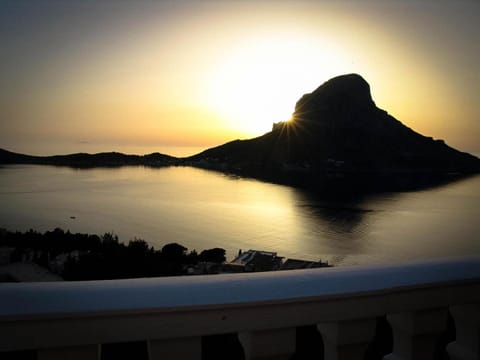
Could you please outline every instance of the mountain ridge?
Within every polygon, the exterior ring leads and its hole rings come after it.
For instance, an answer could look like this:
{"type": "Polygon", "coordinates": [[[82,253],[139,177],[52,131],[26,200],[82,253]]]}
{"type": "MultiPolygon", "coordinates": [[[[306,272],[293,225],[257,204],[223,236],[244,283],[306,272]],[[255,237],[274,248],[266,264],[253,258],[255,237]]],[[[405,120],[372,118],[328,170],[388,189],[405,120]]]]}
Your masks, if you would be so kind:
{"type": "Polygon", "coordinates": [[[424,172],[439,173],[476,173],[480,171],[480,160],[474,156],[451,148],[442,140],[438,140],[419,134],[376,106],[370,94],[370,86],[359,74],[347,74],[329,80],[310,93],[304,95],[297,101],[291,122],[275,123],[271,131],[257,138],[230,142],[207,150],[191,158],[195,160],[207,160],[213,163],[226,164],[230,167],[239,169],[249,167],[253,172],[254,163],[258,169],[270,169],[279,173],[302,171],[318,177],[333,171],[348,174],[358,173],[385,174],[424,172]]]}
{"type": "Polygon", "coordinates": [[[0,150],[0,163],[29,163],[81,167],[138,165],[153,166],[187,165],[205,168],[287,184],[317,186],[326,182],[338,184],[353,185],[378,184],[386,179],[407,178],[412,181],[430,181],[453,173],[466,175],[480,172],[480,159],[470,154],[453,149],[442,140],[436,140],[418,133],[405,125],[382,109],[377,107],[371,95],[370,86],[364,78],[357,74],[345,74],[328,80],[310,93],[305,94],[297,101],[291,121],[274,123],[271,131],[254,138],[243,140],[235,140],[208,149],[192,156],[180,158],[158,153],[146,155],[127,155],[119,153],[77,154],[37,157],[0,150]]]}
{"type": "Polygon", "coordinates": [[[0,148],[0,164],[33,164],[44,165],[65,166],[77,168],[112,167],[116,167],[138,165],[157,167],[175,165],[179,158],[163,154],[157,152],[143,155],[137,155],[125,154],[117,152],[104,152],[92,154],[86,153],[76,153],[64,155],[42,156],[36,156],[16,153],[0,148]]]}

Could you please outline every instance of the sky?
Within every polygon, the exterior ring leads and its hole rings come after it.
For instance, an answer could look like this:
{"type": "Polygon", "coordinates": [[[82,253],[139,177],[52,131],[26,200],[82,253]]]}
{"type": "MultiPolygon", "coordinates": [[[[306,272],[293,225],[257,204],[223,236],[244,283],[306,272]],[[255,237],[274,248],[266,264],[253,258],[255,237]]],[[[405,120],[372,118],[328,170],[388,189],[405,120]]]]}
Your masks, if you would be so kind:
{"type": "Polygon", "coordinates": [[[182,157],[236,139],[245,139],[261,135],[271,129],[272,123],[289,119],[299,98],[333,77],[348,73],[359,73],[369,82],[375,103],[408,126],[425,135],[440,139],[458,149],[480,155],[480,2],[476,0],[332,1],[226,0],[222,1],[84,0],[0,0],[0,147],[17,152],[39,155],[110,151],[143,154],[157,151],[182,157]]]}

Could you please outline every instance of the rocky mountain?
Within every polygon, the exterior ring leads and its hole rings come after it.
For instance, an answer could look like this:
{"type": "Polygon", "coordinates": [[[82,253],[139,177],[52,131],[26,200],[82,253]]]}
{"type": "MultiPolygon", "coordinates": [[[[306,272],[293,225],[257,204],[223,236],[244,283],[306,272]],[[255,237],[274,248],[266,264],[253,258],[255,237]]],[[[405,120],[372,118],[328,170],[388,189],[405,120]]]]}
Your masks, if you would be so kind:
{"type": "Polygon", "coordinates": [[[480,159],[449,147],[444,141],[421,135],[403,124],[385,111],[376,106],[371,96],[369,84],[358,74],[349,74],[336,77],[326,82],[311,93],[303,95],[296,104],[292,120],[274,124],[272,131],[254,139],[233,141],[205,151],[188,159],[199,166],[228,170],[236,173],[286,182],[315,182],[319,180],[333,178],[354,178],[365,177],[369,179],[383,177],[423,177],[433,178],[441,175],[455,173],[467,174],[480,172],[480,159]]]}

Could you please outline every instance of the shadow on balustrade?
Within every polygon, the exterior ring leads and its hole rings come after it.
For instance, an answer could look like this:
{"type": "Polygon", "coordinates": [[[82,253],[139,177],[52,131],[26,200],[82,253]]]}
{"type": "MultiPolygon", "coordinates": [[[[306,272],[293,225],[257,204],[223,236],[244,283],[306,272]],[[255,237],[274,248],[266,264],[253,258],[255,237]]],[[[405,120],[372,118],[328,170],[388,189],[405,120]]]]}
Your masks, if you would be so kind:
{"type": "Polygon", "coordinates": [[[21,350],[23,351],[4,352],[0,352],[0,359],[3,360],[37,360],[37,351],[35,350],[21,350]]]}
{"type": "MultiPolygon", "coordinates": [[[[202,360],[222,360],[227,358],[231,360],[245,360],[244,351],[236,333],[202,336],[202,360]]],[[[296,351],[289,360],[324,360],[324,345],[322,337],[315,325],[297,327],[296,332],[296,351]]],[[[385,316],[378,318],[374,337],[367,349],[363,360],[382,360],[384,356],[392,352],[393,346],[393,339],[392,330],[385,316]]],[[[101,344],[101,360],[113,360],[124,359],[147,360],[148,356],[147,341],[105,344],[101,344]]],[[[446,350],[446,345],[455,340],[455,325],[452,317],[449,313],[447,324],[447,329],[438,339],[434,360],[450,360],[446,350]]],[[[36,350],[26,350],[11,352],[0,352],[0,360],[37,360],[37,354],[36,350]]]]}
{"type": "Polygon", "coordinates": [[[385,316],[377,317],[377,320],[374,338],[367,348],[365,355],[364,360],[382,360],[384,356],[392,352],[393,348],[393,335],[391,327],[387,320],[385,316]]]}
{"type": "Polygon", "coordinates": [[[232,360],[241,360],[245,359],[243,348],[240,342],[236,333],[228,333],[230,334],[225,334],[206,336],[202,337],[202,360],[223,360],[227,359],[232,360]]]}
{"type": "Polygon", "coordinates": [[[436,346],[435,355],[435,360],[451,360],[446,350],[447,345],[452,342],[456,340],[456,333],[455,322],[449,311],[448,315],[446,331],[441,334],[436,346]]]}
{"type": "Polygon", "coordinates": [[[310,325],[296,328],[296,351],[292,356],[291,360],[302,360],[319,359],[323,359],[324,347],[323,340],[320,334],[317,329],[316,325],[310,325]]]}
{"type": "Polygon", "coordinates": [[[101,349],[101,360],[137,359],[141,360],[145,359],[146,360],[148,359],[147,341],[140,341],[138,342],[118,343],[102,344],[101,349]]]}

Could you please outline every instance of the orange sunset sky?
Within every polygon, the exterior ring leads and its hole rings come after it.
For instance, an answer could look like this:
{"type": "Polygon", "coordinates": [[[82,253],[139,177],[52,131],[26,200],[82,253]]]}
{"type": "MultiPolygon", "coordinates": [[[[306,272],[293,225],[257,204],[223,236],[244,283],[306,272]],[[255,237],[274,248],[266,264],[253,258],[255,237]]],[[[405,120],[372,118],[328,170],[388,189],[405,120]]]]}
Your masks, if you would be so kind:
{"type": "Polygon", "coordinates": [[[480,155],[480,1],[474,1],[220,1],[4,1],[0,1],[0,147],[13,151],[39,155],[109,151],[143,154],[157,151],[182,157],[234,139],[255,137],[270,130],[273,122],[288,120],[298,99],[332,77],[346,73],[360,73],[370,84],[375,103],[413,129],[425,135],[443,139],[454,148],[480,155]]]}

